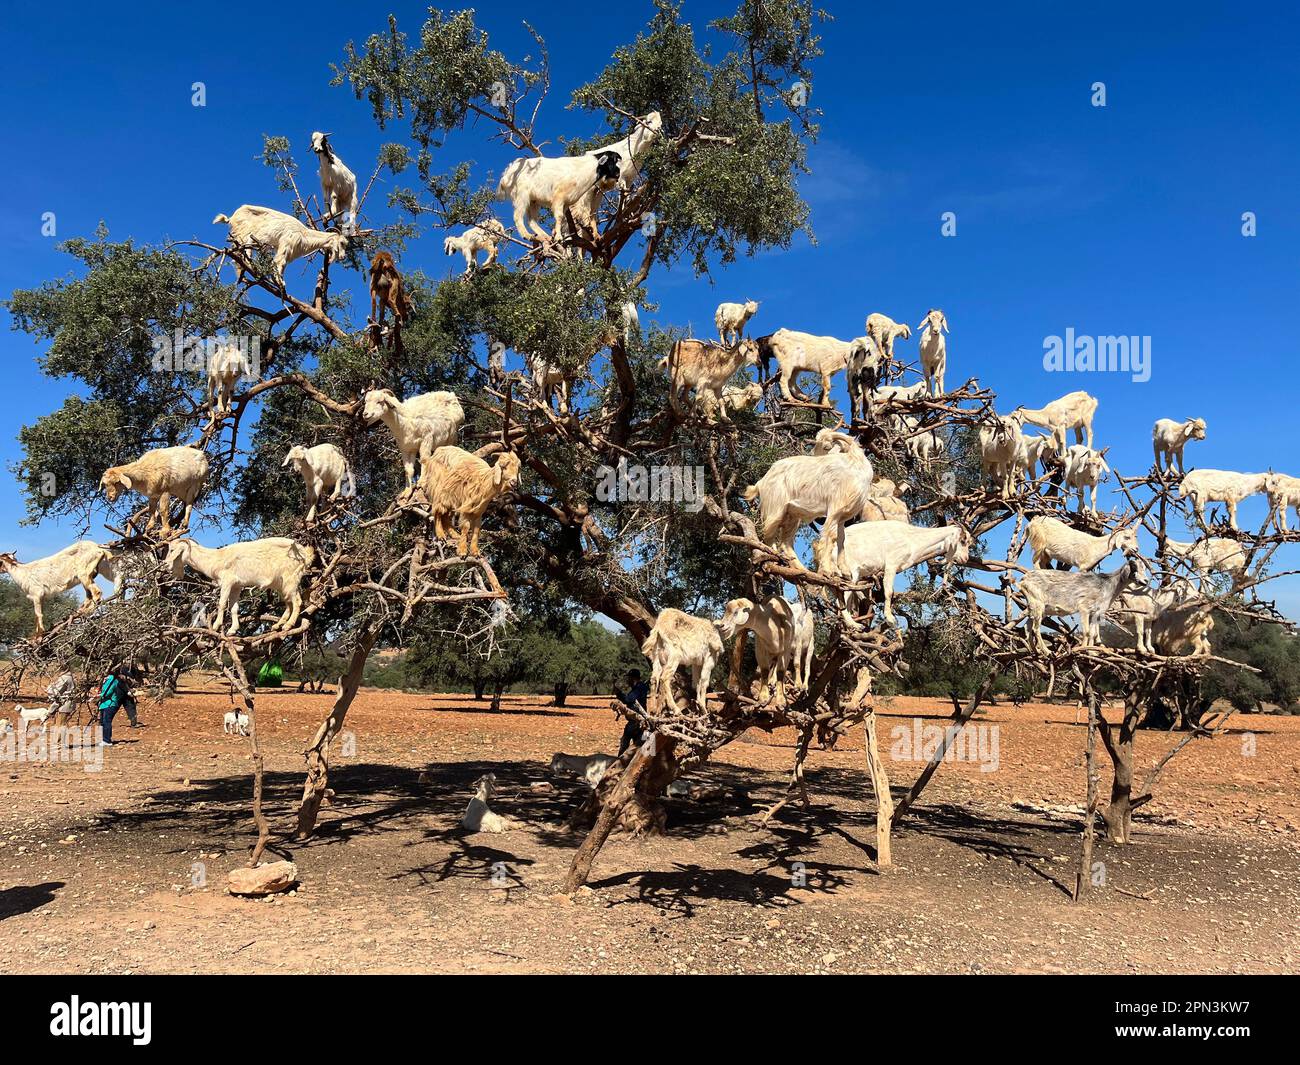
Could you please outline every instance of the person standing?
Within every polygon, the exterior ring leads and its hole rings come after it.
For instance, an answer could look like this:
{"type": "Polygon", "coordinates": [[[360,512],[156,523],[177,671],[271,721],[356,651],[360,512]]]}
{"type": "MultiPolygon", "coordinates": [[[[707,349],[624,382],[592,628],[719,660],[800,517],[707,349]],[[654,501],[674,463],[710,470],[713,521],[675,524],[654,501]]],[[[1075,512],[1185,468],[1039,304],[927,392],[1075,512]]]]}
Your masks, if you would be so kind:
{"type": "Polygon", "coordinates": [[[105,676],[99,696],[99,706],[102,734],[101,745],[106,746],[114,745],[112,738],[112,720],[122,705],[123,688],[119,674],[121,667],[115,667],[105,676]]]}
{"type": "Polygon", "coordinates": [[[50,709],[57,718],[61,719],[58,723],[66,725],[70,717],[75,710],[76,700],[76,682],[72,672],[65,672],[47,687],[47,695],[50,699],[50,709]]]}
{"type": "MultiPolygon", "coordinates": [[[[616,684],[613,693],[624,705],[645,712],[648,699],[649,684],[642,680],[640,670],[630,669],[626,675],[628,690],[622,693],[616,684]]],[[[618,753],[620,758],[627,748],[637,743],[644,730],[644,726],[639,719],[629,714],[622,736],[618,753]]]]}

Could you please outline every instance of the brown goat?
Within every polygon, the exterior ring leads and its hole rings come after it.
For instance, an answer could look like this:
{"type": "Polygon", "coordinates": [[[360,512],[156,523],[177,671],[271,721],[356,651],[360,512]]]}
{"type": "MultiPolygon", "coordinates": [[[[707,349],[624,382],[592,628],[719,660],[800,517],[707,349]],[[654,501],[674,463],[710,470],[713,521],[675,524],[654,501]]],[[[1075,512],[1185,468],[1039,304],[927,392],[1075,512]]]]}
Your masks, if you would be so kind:
{"type": "Polygon", "coordinates": [[[435,535],[441,539],[450,539],[452,535],[451,520],[454,515],[459,526],[458,552],[461,556],[480,555],[478,537],[483,517],[493,499],[511,490],[519,480],[520,460],[514,452],[505,452],[498,458],[495,466],[490,466],[482,459],[458,447],[444,444],[422,459],[421,488],[429,504],[435,523],[435,535]]]}
{"type": "Polygon", "coordinates": [[[383,250],[376,252],[370,267],[370,291],[372,298],[371,320],[377,336],[381,336],[385,309],[391,309],[394,317],[393,342],[395,350],[401,351],[400,327],[409,321],[413,313],[413,305],[404,287],[402,279],[389,252],[383,250]]]}

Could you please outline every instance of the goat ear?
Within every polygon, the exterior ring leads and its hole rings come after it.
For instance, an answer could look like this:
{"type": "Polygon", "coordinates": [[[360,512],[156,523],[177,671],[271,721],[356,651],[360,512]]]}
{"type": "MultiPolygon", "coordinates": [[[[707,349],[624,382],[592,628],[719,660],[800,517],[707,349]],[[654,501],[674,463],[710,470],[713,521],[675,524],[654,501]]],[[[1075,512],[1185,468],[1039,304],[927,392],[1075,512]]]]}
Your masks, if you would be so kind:
{"type": "Polygon", "coordinates": [[[127,490],[131,490],[133,486],[131,478],[127,475],[123,473],[119,473],[117,476],[120,484],[127,490]]]}

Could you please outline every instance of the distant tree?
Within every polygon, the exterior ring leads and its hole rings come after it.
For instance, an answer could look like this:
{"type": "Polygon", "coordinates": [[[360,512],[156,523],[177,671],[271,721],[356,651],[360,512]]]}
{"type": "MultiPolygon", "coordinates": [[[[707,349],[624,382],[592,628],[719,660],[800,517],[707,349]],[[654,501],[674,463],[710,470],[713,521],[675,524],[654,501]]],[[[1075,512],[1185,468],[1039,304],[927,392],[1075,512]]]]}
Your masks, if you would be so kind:
{"type": "MultiPolygon", "coordinates": [[[[7,646],[17,640],[30,636],[35,630],[35,617],[30,601],[9,577],[2,577],[0,581],[0,643],[7,646]]],[[[79,606],[79,599],[68,591],[46,600],[43,610],[46,626],[52,627],[74,612],[79,606]]]]}

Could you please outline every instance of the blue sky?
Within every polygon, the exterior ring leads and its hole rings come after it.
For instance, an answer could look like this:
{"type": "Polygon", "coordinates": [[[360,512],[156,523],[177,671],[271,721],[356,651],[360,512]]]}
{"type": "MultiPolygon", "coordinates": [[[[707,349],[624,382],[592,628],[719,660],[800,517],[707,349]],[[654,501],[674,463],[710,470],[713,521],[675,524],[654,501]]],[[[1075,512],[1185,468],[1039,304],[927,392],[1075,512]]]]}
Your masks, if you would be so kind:
{"type": "MultiPolygon", "coordinates": [[[[758,332],[783,326],[846,337],[860,335],[865,315],[878,309],[915,325],[931,305],[944,308],[950,322],[949,383],[977,374],[1009,407],[1042,403],[1079,387],[1100,397],[1096,434],[1122,473],[1150,465],[1150,426],[1156,417],[1206,417],[1209,440],[1189,447],[1189,463],[1243,471],[1273,467],[1300,475],[1293,423],[1298,268],[1296,15],[1277,5],[1002,4],[826,4],[836,20],[826,26],[811,99],[825,114],[804,187],[819,243],[741,261],[707,285],[683,269],[659,275],[649,288],[662,320],[707,331],[719,299],[759,298],[758,332]],[[1044,337],[1077,334],[1151,336],[1151,380],[1136,384],[1127,374],[1047,374],[1042,365],[1044,337]],[[941,237],[941,214],[956,213],[957,236],[941,237]],[[1257,215],[1258,236],[1243,237],[1241,215],[1257,215]],[[1092,84],[1106,85],[1107,107],[1091,106],[1092,84]]],[[[312,129],[331,129],[341,156],[361,174],[381,142],[405,138],[405,128],[376,129],[365,105],[328,81],[345,42],[383,29],[389,9],[413,35],[424,17],[421,4],[371,5],[317,0],[300,20],[246,4],[12,7],[5,16],[6,67],[0,86],[10,171],[0,209],[0,292],[33,285],[70,268],[41,231],[42,213],[55,212],[58,238],[90,234],[102,218],[115,238],[224,238],[210,218],[246,202],[280,206],[270,173],[257,161],[263,132],[289,135],[312,188],[315,169],[305,142],[312,129]],[[266,32],[266,45],[238,45],[247,24],[266,32]],[[189,103],[194,81],[206,84],[207,107],[189,103]]],[[[549,43],[554,86],[537,131],[546,140],[592,132],[593,117],[563,109],[570,89],[592,76],[650,15],[651,5],[496,4],[478,11],[496,46],[517,57],[530,49],[520,19],[528,17],[549,43]]],[[[58,406],[68,385],[38,375],[35,344],[4,321],[0,346],[8,381],[0,393],[0,460],[15,461],[17,427],[58,406]]],[[[68,530],[18,527],[24,506],[8,473],[0,477],[0,529],[22,559],[64,546],[68,530]]],[[[470,129],[450,149],[498,174],[510,153],[470,129]]],[[[433,232],[405,261],[440,277],[454,269],[433,232]]],[[[726,4],[688,2],[683,12],[698,27],[729,10],[726,4]]],[[[1300,615],[1300,583],[1275,588],[1289,614],[1300,615]]],[[[1243,522],[1259,525],[1265,504],[1258,498],[1243,504],[1243,522]]]]}

